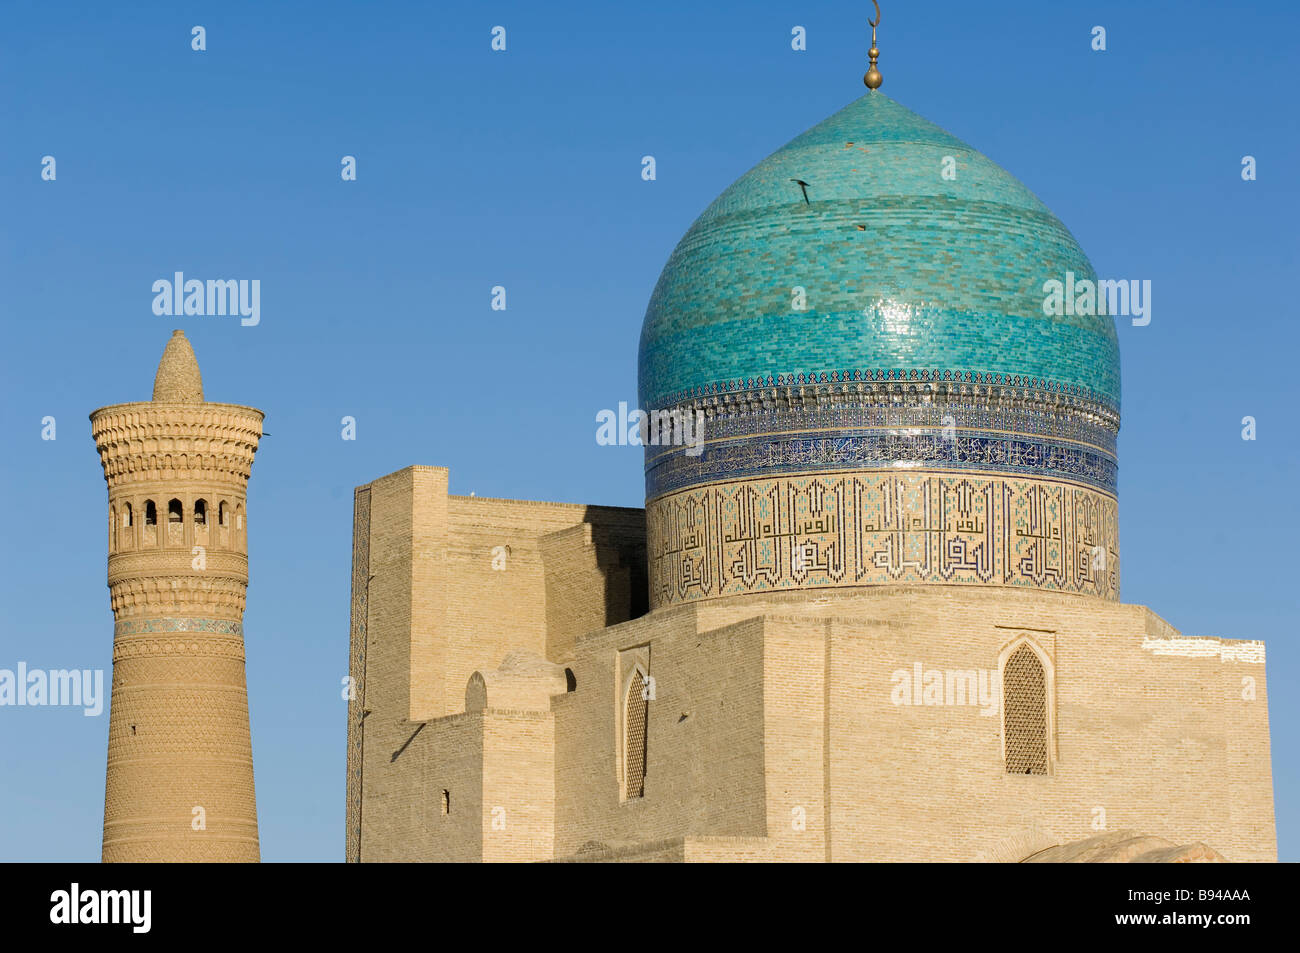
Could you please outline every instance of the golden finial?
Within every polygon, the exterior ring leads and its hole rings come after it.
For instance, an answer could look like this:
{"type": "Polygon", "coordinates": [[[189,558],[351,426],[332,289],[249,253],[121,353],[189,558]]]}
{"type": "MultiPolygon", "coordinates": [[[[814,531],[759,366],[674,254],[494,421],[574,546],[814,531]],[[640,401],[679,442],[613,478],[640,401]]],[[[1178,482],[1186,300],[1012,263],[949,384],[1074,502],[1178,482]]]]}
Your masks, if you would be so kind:
{"type": "Polygon", "coordinates": [[[882,85],[882,76],[877,67],[879,52],[876,41],[876,29],[880,22],[881,15],[878,0],[873,0],[876,16],[874,21],[869,19],[869,23],[872,28],[872,38],[871,47],[868,52],[870,60],[869,68],[864,77],[864,83],[870,90],[877,90],[882,85]]]}

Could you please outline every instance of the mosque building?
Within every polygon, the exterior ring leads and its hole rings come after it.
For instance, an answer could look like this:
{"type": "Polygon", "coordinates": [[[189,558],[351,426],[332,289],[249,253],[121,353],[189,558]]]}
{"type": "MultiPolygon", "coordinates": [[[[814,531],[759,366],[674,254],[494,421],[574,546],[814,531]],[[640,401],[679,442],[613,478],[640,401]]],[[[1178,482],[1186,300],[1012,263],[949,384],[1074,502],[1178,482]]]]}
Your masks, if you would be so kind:
{"type": "Polygon", "coordinates": [[[1183,636],[1147,607],[1121,603],[1117,441],[1121,403],[1119,344],[1110,315],[1045,313],[1044,282],[1097,276],[1072,234],[1021,182],[975,150],[881,93],[874,34],[867,93],[753,166],[700,214],[670,256],[647,307],[639,345],[639,402],[646,409],[645,510],[449,495],[446,468],[411,466],[355,490],[346,823],[348,861],[936,861],[1276,859],[1263,643],[1183,636]]]}

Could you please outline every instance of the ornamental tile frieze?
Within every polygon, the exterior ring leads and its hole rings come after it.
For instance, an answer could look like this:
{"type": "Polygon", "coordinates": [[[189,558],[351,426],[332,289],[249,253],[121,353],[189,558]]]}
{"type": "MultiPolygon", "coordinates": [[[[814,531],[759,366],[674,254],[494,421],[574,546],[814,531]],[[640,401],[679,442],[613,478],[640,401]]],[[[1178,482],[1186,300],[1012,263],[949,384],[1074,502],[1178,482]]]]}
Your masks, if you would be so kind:
{"type": "Polygon", "coordinates": [[[680,414],[695,422],[703,414],[704,452],[692,452],[658,437],[665,427],[652,423],[647,431],[646,486],[648,499],[694,485],[752,477],[888,467],[994,472],[1085,483],[1114,496],[1118,477],[1116,450],[1118,418],[1103,405],[1076,397],[1064,398],[1054,388],[981,385],[972,390],[954,390],[943,384],[850,385],[846,388],[752,389],[723,402],[699,398],[650,415],[653,422],[680,414]]]}
{"type": "Polygon", "coordinates": [[[921,472],[902,474],[870,472],[768,478],[715,484],[677,492],[652,501],[647,508],[652,606],[658,606],[738,594],[824,587],[901,584],[1016,586],[1094,595],[1116,601],[1120,595],[1116,498],[1084,485],[1003,475],[921,472]]]}
{"type": "Polygon", "coordinates": [[[724,442],[707,442],[705,452],[696,457],[682,451],[665,455],[647,474],[647,497],[651,497],[701,483],[756,476],[870,468],[908,468],[921,464],[959,470],[988,470],[1034,476],[1068,478],[1114,494],[1117,481],[1117,465],[1113,456],[1089,447],[1023,438],[1013,435],[884,432],[817,434],[796,438],[760,437],[724,442]]]}

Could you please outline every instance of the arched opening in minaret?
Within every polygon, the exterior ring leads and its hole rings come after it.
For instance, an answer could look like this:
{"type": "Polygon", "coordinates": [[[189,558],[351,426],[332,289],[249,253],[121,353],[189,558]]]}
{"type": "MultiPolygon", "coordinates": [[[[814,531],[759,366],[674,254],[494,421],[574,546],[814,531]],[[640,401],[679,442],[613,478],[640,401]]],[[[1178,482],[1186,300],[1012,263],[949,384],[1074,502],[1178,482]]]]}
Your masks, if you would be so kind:
{"type": "Polygon", "coordinates": [[[155,503],[151,500],[147,500],[145,504],[145,526],[152,526],[157,524],[157,511],[155,503]]]}
{"type": "Polygon", "coordinates": [[[195,501],[194,506],[194,511],[193,515],[195,524],[200,525],[206,525],[207,521],[206,516],[207,505],[206,500],[200,499],[195,501]]]}
{"type": "Polygon", "coordinates": [[[133,508],[131,503],[128,502],[124,504],[122,527],[133,527],[133,508]]]}
{"type": "Polygon", "coordinates": [[[229,519],[229,505],[225,501],[221,501],[218,506],[218,525],[223,526],[228,525],[229,519]]]}
{"type": "Polygon", "coordinates": [[[168,501],[166,528],[162,543],[167,546],[181,546],[185,544],[185,528],[183,522],[183,509],[181,501],[177,497],[168,501]]]}

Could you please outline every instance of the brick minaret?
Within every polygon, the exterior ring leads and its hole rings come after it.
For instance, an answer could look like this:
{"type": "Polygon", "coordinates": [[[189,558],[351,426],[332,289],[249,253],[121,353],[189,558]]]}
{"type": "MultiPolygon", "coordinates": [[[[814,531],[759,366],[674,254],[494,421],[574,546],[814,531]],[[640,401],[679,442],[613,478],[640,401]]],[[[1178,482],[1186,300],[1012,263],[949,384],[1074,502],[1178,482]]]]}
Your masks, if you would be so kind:
{"type": "Polygon", "coordinates": [[[242,624],[248,578],[246,492],[252,461],[262,433],[263,412],[246,406],[206,402],[194,349],[179,329],[168,342],[159,365],[151,401],[108,406],[91,413],[92,430],[109,490],[108,583],[115,622],[103,845],[103,861],[258,861],[259,853],[242,624]]]}

